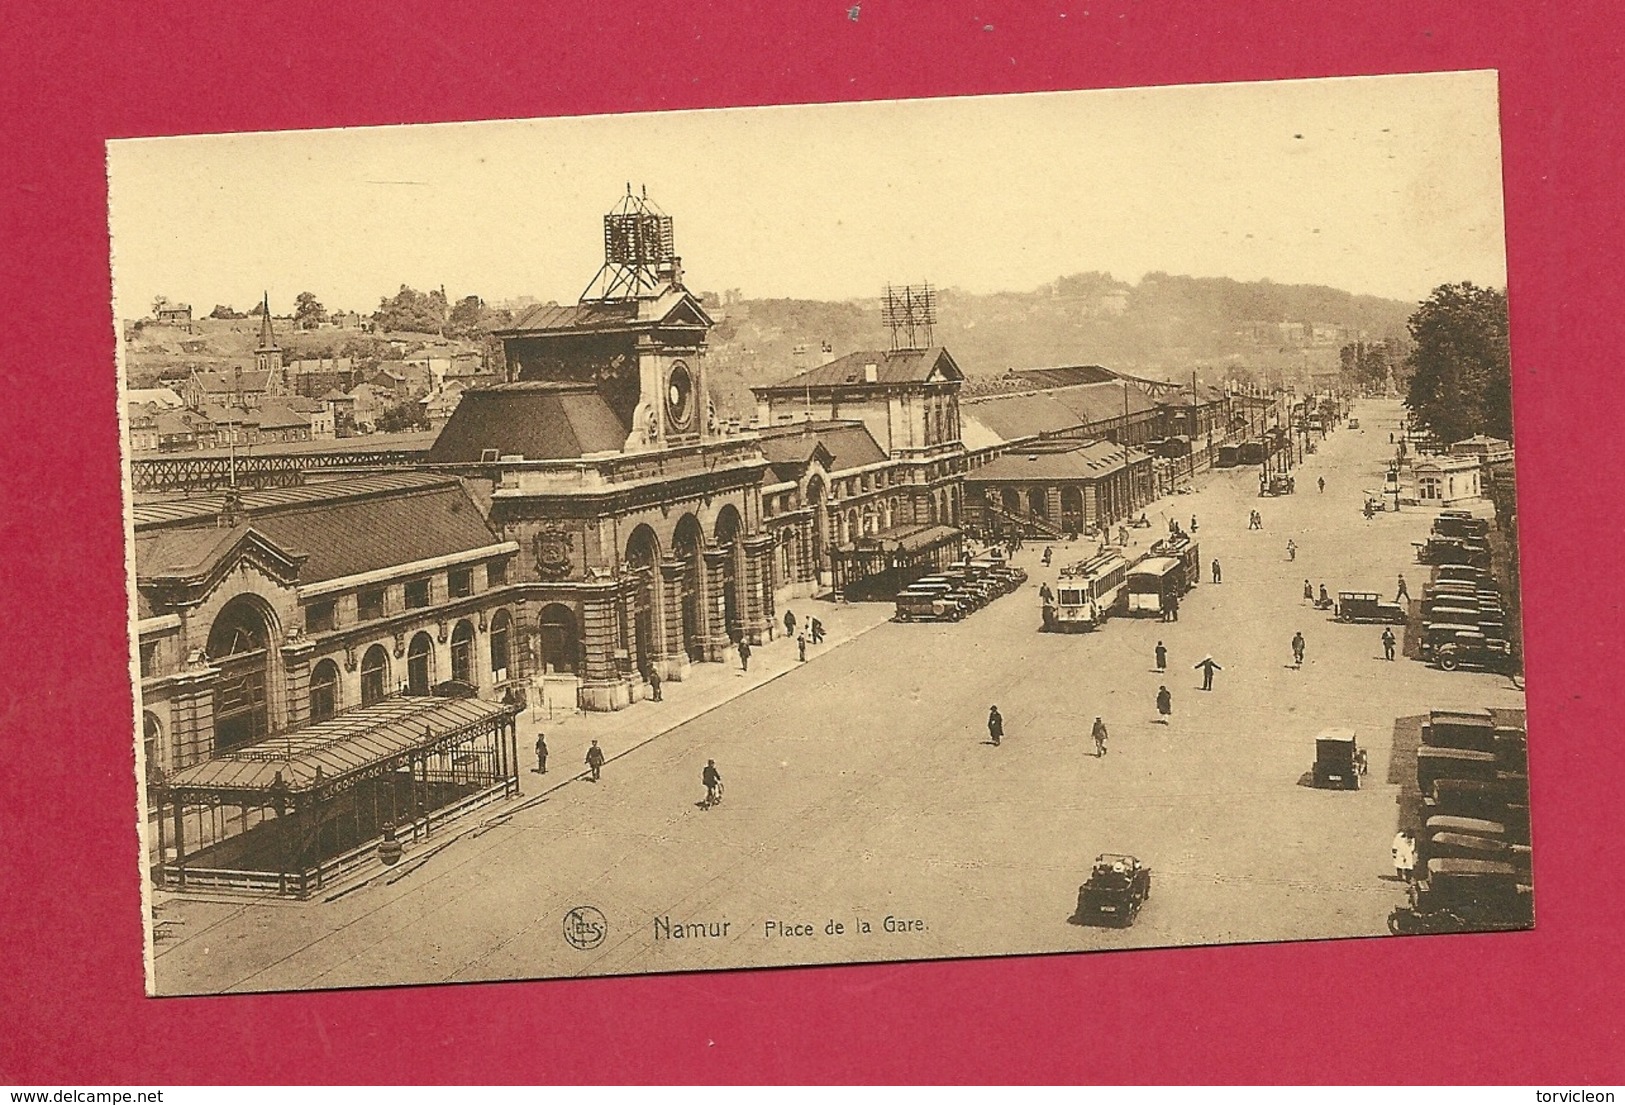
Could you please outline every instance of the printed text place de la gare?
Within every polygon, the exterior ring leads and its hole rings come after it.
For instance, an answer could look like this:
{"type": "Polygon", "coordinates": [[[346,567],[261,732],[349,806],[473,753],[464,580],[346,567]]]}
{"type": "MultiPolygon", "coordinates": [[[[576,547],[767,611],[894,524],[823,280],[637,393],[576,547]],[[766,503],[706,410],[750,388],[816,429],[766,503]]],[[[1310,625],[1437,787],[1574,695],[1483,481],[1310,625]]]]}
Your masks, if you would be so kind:
{"type": "MultiPolygon", "coordinates": [[[[808,938],[820,936],[921,933],[928,930],[924,920],[887,915],[877,923],[861,917],[851,921],[828,919],[820,923],[772,918],[761,921],[761,935],[767,939],[808,938]]],[[[725,920],[687,921],[674,920],[668,915],[653,917],[653,938],[657,941],[695,939],[721,939],[733,934],[732,922],[725,920]]]]}

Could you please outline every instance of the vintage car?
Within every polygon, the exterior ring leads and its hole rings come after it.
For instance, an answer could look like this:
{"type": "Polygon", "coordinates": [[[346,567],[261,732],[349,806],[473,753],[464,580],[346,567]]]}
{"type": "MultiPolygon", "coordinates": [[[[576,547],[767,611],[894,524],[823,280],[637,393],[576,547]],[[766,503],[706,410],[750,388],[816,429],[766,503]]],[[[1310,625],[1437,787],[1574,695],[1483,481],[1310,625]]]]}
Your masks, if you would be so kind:
{"type": "Polygon", "coordinates": [[[1076,923],[1126,927],[1132,924],[1145,901],[1149,898],[1151,887],[1151,871],[1136,858],[1127,854],[1104,853],[1096,857],[1088,879],[1079,889],[1074,919],[1076,923]]]}
{"type": "Polygon", "coordinates": [[[1260,483],[1260,495],[1276,496],[1295,493],[1295,478],[1289,475],[1274,474],[1260,483]]]}
{"type": "Polygon", "coordinates": [[[1495,627],[1486,624],[1481,628],[1457,631],[1451,638],[1440,642],[1434,651],[1433,659],[1439,668],[1446,671],[1454,671],[1463,666],[1504,672],[1512,663],[1511,643],[1501,636],[1492,636],[1481,630],[1495,627]]]}
{"type": "Polygon", "coordinates": [[[1443,620],[1425,620],[1419,642],[1420,655],[1425,659],[1433,659],[1438,649],[1447,644],[1455,642],[1457,634],[1463,632],[1478,632],[1476,621],[1470,619],[1465,621],[1443,620]]]}
{"type": "Polygon", "coordinates": [[[1476,780],[1493,783],[1500,780],[1497,757],[1492,753],[1456,748],[1446,748],[1422,746],[1416,752],[1417,790],[1423,793],[1431,792],[1436,782],[1447,779],[1456,780],[1476,780]]]}
{"type": "Polygon", "coordinates": [[[1458,815],[1436,814],[1427,818],[1424,824],[1424,836],[1430,838],[1434,835],[1452,833],[1479,836],[1492,839],[1505,841],[1508,837],[1505,823],[1489,819],[1458,815]]]}
{"type": "Polygon", "coordinates": [[[1531,890],[1514,864],[1493,860],[1446,857],[1428,860],[1421,880],[1410,887],[1408,904],[1392,911],[1388,919],[1389,931],[1396,935],[1438,932],[1466,932],[1529,928],[1533,923],[1531,890]]]}
{"type": "Polygon", "coordinates": [[[1359,751],[1355,733],[1352,729],[1334,728],[1321,731],[1315,738],[1315,759],[1311,774],[1313,785],[1319,788],[1359,789],[1359,751]]]}
{"type": "Polygon", "coordinates": [[[916,583],[896,594],[894,619],[898,621],[957,621],[964,617],[965,611],[952,589],[944,586],[920,586],[916,583]]]}
{"type": "Polygon", "coordinates": [[[1344,622],[1362,622],[1404,624],[1407,620],[1405,611],[1401,605],[1384,601],[1380,594],[1375,593],[1343,591],[1338,593],[1335,611],[1336,620],[1344,622]]]}
{"type": "Polygon", "coordinates": [[[1424,804],[1430,821],[1436,816],[1446,816],[1473,821],[1482,821],[1506,826],[1509,840],[1525,843],[1527,823],[1526,807],[1517,807],[1514,802],[1518,797],[1511,781],[1499,778],[1495,780],[1440,777],[1435,779],[1430,789],[1424,792],[1424,804]]]}
{"type": "Polygon", "coordinates": [[[1441,537],[1470,538],[1484,539],[1489,531],[1489,521],[1465,511],[1447,510],[1440,513],[1435,519],[1432,526],[1432,533],[1441,537]]]}
{"type": "Polygon", "coordinates": [[[1417,560],[1425,564],[1441,566],[1465,565],[1471,567],[1489,568],[1492,556],[1487,544],[1479,540],[1431,536],[1424,542],[1414,542],[1417,552],[1417,560]]]}
{"type": "Polygon", "coordinates": [[[1428,717],[1422,728],[1421,739],[1423,745],[1447,748],[1459,748],[1490,753],[1495,751],[1495,725],[1493,715],[1487,710],[1434,709],[1429,711],[1428,717]]]}
{"type": "Polygon", "coordinates": [[[1462,581],[1475,583],[1484,586],[1490,582],[1491,577],[1485,568],[1471,564],[1454,563],[1437,565],[1432,574],[1432,582],[1462,581]]]}

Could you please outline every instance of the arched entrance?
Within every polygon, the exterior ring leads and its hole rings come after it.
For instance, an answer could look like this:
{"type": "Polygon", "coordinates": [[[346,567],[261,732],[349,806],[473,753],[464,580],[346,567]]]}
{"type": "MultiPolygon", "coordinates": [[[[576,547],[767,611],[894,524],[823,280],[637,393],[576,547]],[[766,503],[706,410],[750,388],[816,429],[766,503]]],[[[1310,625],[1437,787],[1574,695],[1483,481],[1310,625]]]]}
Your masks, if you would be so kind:
{"type": "Polygon", "coordinates": [[[729,638],[735,641],[742,639],[743,629],[742,612],[738,594],[739,582],[743,575],[741,561],[743,553],[740,518],[736,508],[729,504],[719,513],[714,529],[715,547],[729,552],[723,563],[720,609],[729,638]]]}
{"type": "Polygon", "coordinates": [[[542,671],[551,674],[576,674],[578,669],[579,646],[575,616],[569,607],[557,603],[544,606],[539,617],[539,637],[542,671]]]}
{"type": "Polygon", "coordinates": [[[674,529],[674,556],[683,565],[680,576],[681,596],[681,629],[684,651],[691,662],[702,662],[705,657],[703,604],[703,563],[701,555],[704,538],[699,522],[693,514],[685,514],[674,529]]]}
{"type": "Polygon", "coordinates": [[[314,723],[330,719],[337,713],[339,705],[339,673],[337,665],[331,659],[324,659],[313,668],[310,681],[309,704],[310,721],[314,723]]]}
{"type": "Polygon", "coordinates": [[[511,632],[512,618],[506,610],[499,610],[491,617],[489,633],[489,650],[493,683],[502,683],[508,679],[511,659],[511,632]]]}
{"type": "Polygon", "coordinates": [[[829,543],[828,498],[827,487],[821,476],[815,474],[808,482],[805,499],[812,507],[811,526],[811,562],[816,575],[816,582],[822,584],[829,569],[829,543]]]}
{"type": "Polygon", "coordinates": [[[387,650],[381,645],[375,644],[368,649],[361,662],[361,702],[363,706],[371,705],[382,700],[388,695],[390,687],[390,660],[387,650]]]}
{"type": "Polygon", "coordinates": [[[268,688],[273,627],[270,613],[256,597],[241,595],[226,604],[211,627],[207,647],[207,656],[221,671],[215,694],[214,715],[215,751],[221,751],[252,742],[266,735],[270,727],[268,688]]]}
{"type": "Polygon", "coordinates": [[[1072,484],[1061,488],[1060,495],[1061,527],[1068,533],[1081,533],[1084,528],[1084,502],[1081,490],[1072,484]]]}
{"type": "Polygon", "coordinates": [[[477,687],[474,665],[474,629],[471,623],[465,619],[458,622],[452,631],[450,643],[451,680],[477,687]]]}
{"type": "Polygon", "coordinates": [[[655,622],[659,596],[657,567],[660,557],[658,540],[650,526],[640,525],[633,532],[627,543],[624,566],[633,583],[625,612],[624,639],[635,672],[646,672],[658,649],[655,637],[655,622]]]}
{"type": "Polygon", "coordinates": [[[1007,486],[1001,493],[1001,508],[1008,513],[1019,515],[1021,508],[1020,496],[1017,490],[1007,486]]]}
{"type": "Polygon", "coordinates": [[[1029,514],[1037,518],[1043,518],[1047,516],[1046,494],[1042,488],[1030,488],[1026,495],[1029,514]]]}
{"type": "Polygon", "coordinates": [[[407,653],[407,694],[421,696],[430,694],[435,680],[434,647],[433,638],[426,632],[419,632],[410,642],[407,653]]]}

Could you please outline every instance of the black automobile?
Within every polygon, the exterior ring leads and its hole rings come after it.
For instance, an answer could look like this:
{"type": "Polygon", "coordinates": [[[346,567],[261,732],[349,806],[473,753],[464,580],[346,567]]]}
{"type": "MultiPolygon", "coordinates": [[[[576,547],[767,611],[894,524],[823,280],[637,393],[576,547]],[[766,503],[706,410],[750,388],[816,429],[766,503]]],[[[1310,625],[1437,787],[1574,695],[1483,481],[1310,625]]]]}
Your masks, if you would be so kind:
{"type": "Polygon", "coordinates": [[[1126,927],[1133,923],[1141,907],[1151,894],[1151,871],[1136,858],[1127,854],[1104,853],[1097,856],[1087,881],[1079,887],[1076,913],[1073,919],[1075,923],[1126,927]]]}

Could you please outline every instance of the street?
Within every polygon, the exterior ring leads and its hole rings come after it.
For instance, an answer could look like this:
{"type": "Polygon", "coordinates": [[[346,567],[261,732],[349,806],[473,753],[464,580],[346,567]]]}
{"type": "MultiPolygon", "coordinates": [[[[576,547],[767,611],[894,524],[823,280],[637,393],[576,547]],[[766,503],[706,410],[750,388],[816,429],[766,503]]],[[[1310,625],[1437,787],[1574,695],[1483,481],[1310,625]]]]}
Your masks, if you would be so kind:
{"type": "MultiPolygon", "coordinates": [[[[890,624],[883,606],[819,616],[843,629],[805,665],[793,662],[794,642],[781,639],[759,650],[772,676],[693,718],[679,717],[686,684],[616,717],[617,733],[668,717],[676,727],[614,746],[600,784],[574,779],[543,794],[538,774],[521,776],[529,803],[426,858],[328,901],[165,897],[163,916],[177,924],[155,947],[158,993],[249,991],[1382,935],[1388,910],[1403,899],[1388,857],[1405,795],[1389,769],[1397,721],[1436,707],[1522,707],[1522,695],[1504,675],[1438,671],[1406,658],[1384,662],[1378,625],[1340,625],[1302,600],[1303,583],[1392,594],[1400,571],[1418,598],[1427,574],[1410,547],[1428,531],[1432,511],[1360,515],[1366,490],[1379,487],[1400,405],[1370,400],[1354,406],[1364,430],[1335,430],[1298,472],[1296,495],[1260,499],[1255,466],[1201,475],[1196,494],[1168,496],[1148,510],[1152,528],[1129,531],[1140,547],[1195,514],[1204,572],[1173,623],[1118,617],[1089,635],[1040,634],[1038,585],[1094,546],[1057,544],[1052,568],[1040,569],[1041,542],[1017,554],[1031,581],[960,624],[890,624]],[[1068,923],[1094,855],[1131,852],[1152,868],[1152,893],[1135,926],[1122,931],[1068,923]],[[1321,728],[1351,726],[1369,752],[1370,772],[1360,792],[1320,791],[1303,785],[1321,728]],[[713,758],[726,781],[724,802],[701,810],[701,770],[713,758]],[[1002,746],[988,744],[985,717],[995,703],[1005,718],[1002,746]],[[1097,715],[1110,727],[1109,754],[1097,758],[1089,732],[1097,715]],[[1222,667],[1207,693],[1193,665],[1209,653],[1222,667]],[[1154,696],[1164,683],[1173,697],[1170,723],[1158,721],[1154,696]],[[601,930],[566,921],[579,906],[602,915],[601,930]],[[1293,633],[1306,637],[1305,665],[1293,667],[1293,633]],[[1159,639],[1170,652],[1166,675],[1153,669],[1159,639]],[[1250,509],[1263,513],[1262,531],[1246,528],[1250,509]],[[1209,583],[1213,559],[1222,562],[1223,583],[1209,583]]],[[[592,718],[547,728],[562,780],[576,772],[592,718]]],[[[701,679],[735,678],[717,665],[701,679]]]]}

